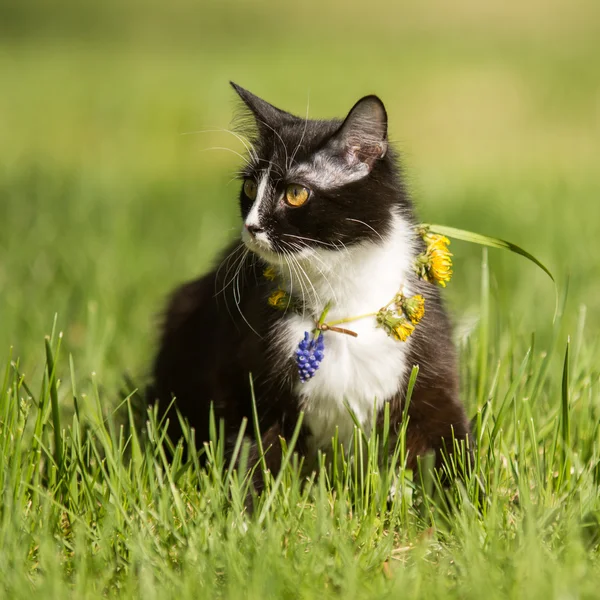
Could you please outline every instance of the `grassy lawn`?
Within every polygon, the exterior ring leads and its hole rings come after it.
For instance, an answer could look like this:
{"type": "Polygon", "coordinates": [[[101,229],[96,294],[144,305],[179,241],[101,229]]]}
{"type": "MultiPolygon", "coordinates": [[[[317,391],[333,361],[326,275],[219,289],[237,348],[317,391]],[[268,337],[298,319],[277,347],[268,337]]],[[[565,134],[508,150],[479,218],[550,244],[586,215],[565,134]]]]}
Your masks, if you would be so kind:
{"type": "Polygon", "coordinates": [[[12,0],[0,7],[0,536],[0,588],[6,598],[265,598],[382,598],[596,598],[600,579],[600,360],[600,13],[596,1],[507,3],[431,2],[408,7],[389,1],[352,9],[348,3],[285,3],[109,2],[87,7],[71,1],[22,3],[12,0]],[[513,241],[539,257],[556,274],[560,312],[553,322],[554,291],[549,278],[521,257],[453,241],[455,276],[446,293],[461,354],[462,389],[478,442],[474,471],[444,493],[428,476],[403,470],[401,446],[391,463],[377,461],[376,439],[363,448],[357,431],[355,460],[324,468],[304,482],[293,454],[281,478],[270,481],[251,512],[244,511],[245,474],[230,471],[217,441],[208,446],[209,468],[180,458],[168,464],[160,443],[162,426],[151,415],[136,415],[135,389],[143,387],[154,348],[157,318],[171,287],[211,267],[216,252],[237,233],[236,183],[231,181],[243,147],[227,132],[235,107],[230,78],[285,109],[314,117],[343,116],[359,96],[377,92],[387,105],[392,139],[401,152],[422,221],[462,227],[513,241]]]}

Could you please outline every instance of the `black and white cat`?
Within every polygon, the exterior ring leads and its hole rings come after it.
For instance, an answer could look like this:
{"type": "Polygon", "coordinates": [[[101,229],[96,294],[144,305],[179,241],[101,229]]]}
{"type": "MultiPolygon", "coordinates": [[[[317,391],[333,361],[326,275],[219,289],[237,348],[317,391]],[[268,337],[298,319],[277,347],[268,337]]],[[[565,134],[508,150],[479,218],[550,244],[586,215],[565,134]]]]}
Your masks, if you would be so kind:
{"type": "MultiPolygon", "coordinates": [[[[216,419],[223,418],[230,441],[234,440],[244,416],[253,422],[249,372],[253,377],[260,426],[268,468],[277,472],[281,458],[280,438],[290,437],[301,410],[305,415],[297,449],[309,459],[320,449],[329,450],[337,427],[340,441],[349,446],[354,426],[348,405],[366,430],[370,429],[374,405],[382,418],[384,403],[390,403],[391,424],[396,432],[400,429],[407,379],[413,364],[421,367],[409,409],[407,444],[409,465],[414,467],[416,456],[468,437],[469,427],[458,393],[457,365],[449,321],[441,303],[438,287],[417,278],[413,262],[425,246],[416,231],[413,213],[396,156],[387,141],[387,115],[383,104],[375,95],[360,99],[343,121],[301,119],[277,108],[236,85],[232,85],[252,114],[255,127],[241,179],[240,204],[243,223],[241,238],[227,250],[219,268],[175,291],[167,311],[150,395],[164,413],[174,397],[176,406],[196,432],[198,444],[208,438],[209,407],[212,400],[216,419]],[[302,382],[296,362],[297,347],[329,304],[328,322],[371,313],[388,304],[400,290],[405,295],[421,294],[425,300],[425,315],[406,342],[392,338],[372,315],[347,324],[356,336],[323,330],[323,357],[314,374],[302,382]],[[277,288],[283,289],[295,309],[277,310],[267,302],[277,288]],[[267,266],[271,277],[262,277],[267,266]]],[[[182,434],[174,409],[170,412],[170,436],[175,441],[182,434]]]]}

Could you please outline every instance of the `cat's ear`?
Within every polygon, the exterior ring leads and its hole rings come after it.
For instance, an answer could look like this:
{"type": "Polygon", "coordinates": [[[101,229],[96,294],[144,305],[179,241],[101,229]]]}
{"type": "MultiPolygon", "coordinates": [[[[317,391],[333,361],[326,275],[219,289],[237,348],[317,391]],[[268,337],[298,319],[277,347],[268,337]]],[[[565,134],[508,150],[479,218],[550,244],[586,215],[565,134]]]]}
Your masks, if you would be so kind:
{"type": "Polygon", "coordinates": [[[376,160],[384,157],[388,149],[387,134],[387,113],[381,100],[377,96],[371,95],[359,100],[350,111],[341,126],[329,141],[328,146],[340,154],[350,167],[367,167],[370,172],[376,160]]]}
{"type": "Polygon", "coordinates": [[[290,115],[286,112],[279,109],[231,81],[230,84],[244,103],[252,113],[260,130],[273,128],[280,124],[285,117],[290,115]]]}

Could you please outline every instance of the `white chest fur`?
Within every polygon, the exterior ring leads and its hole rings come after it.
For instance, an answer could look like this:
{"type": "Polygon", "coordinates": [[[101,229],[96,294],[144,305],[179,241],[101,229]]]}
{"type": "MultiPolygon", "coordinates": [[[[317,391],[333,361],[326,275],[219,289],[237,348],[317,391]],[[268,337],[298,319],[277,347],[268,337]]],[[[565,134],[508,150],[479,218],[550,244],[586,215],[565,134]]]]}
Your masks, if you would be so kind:
{"type": "MultiPolygon", "coordinates": [[[[301,408],[305,413],[305,422],[312,434],[312,444],[315,448],[329,448],[337,426],[340,440],[347,449],[352,437],[354,423],[350,414],[349,408],[367,432],[370,427],[374,409],[379,410],[384,402],[399,390],[406,372],[406,343],[398,342],[389,337],[381,328],[376,328],[374,317],[348,325],[358,334],[357,338],[334,332],[325,332],[325,356],[316,374],[307,383],[296,383],[296,391],[301,400],[301,408]]],[[[296,315],[286,321],[286,335],[294,340],[292,354],[298,341],[302,339],[304,332],[313,328],[315,323],[296,315]]]]}
{"type": "MultiPolygon", "coordinates": [[[[406,378],[408,366],[406,358],[409,341],[401,342],[389,337],[383,329],[378,327],[374,315],[342,325],[358,333],[355,337],[331,331],[324,332],[325,350],[323,360],[315,375],[307,383],[296,382],[296,391],[305,414],[304,421],[312,435],[310,443],[312,450],[329,448],[337,426],[340,440],[347,449],[352,437],[354,425],[349,408],[367,432],[370,428],[374,409],[379,410],[384,403],[400,390],[406,378]]],[[[405,281],[415,259],[410,227],[397,217],[393,231],[386,240],[346,250],[311,251],[300,257],[300,263],[310,283],[303,281],[307,309],[304,315],[290,314],[282,319],[276,338],[281,349],[282,358],[287,360],[294,355],[298,344],[306,331],[311,331],[325,304],[331,301],[331,308],[327,318],[329,322],[376,311],[390,302],[398,291],[410,294],[405,281]]],[[[287,279],[286,284],[289,290],[300,289],[300,280],[287,279]]],[[[285,279],[285,266],[280,272],[285,279]]],[[[296,274],[301,271],[297,269],[291,273],[296,274]]]]}

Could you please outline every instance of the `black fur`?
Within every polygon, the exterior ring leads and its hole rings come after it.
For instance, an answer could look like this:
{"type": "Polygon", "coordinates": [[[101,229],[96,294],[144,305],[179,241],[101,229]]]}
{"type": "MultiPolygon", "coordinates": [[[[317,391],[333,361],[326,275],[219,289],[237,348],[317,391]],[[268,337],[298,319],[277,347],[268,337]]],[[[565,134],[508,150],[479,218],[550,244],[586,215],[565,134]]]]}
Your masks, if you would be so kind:
{"type": "MultiPolygon", "coordinates": [[[[278,437],[288,438],[296,423],[299,407],[294,391],[296,376],[293,361],[277,357],[270,335],[283,315],[266,304],[275,284],[261,277],[266,262],[254,253],[240,265],[235,262],[244,250],[239,240],[221,256],[221,267],[175,291],[167,309],[148,399],[158,402],[163,415],[174,395],[178,409],[195,429],[198,444],[208,438],[209,403],[213,401],[216,418],[224,418],[228,439],[234,439],[244,416],[249,419],[248,436],[252,438],[252,416],[249,373],[253,375],[264,447],[273,446],[267,453],[268,466],[277,471],[281,456],[278,437]],[[239,276],[231,283],[239,265],[239,276]]],[[[269,234],[274,254],[288,250],[291,238],[301,246],[319,245],[352,246],[370,241],[375,243],[390,230],[390,214],[393,208],[412,224],[415,219],[394,152],[387,147],[387,117],[381,101],[372,95],[358,102],[345,120],[315,121],[289,115],[233,84],[257,123],[248,162],[240,175],[257,181],[270,168],[270,183],[261,213],[261,227],[269,234]],[[369,173],[344,185],[320,187],[319,181],[312,181],[310,199],[299,209],[281,205],[281,197],[288,183],[306,183],[288,175],[299,164],[310,162],[319,152],[338,173],[352,179],[356,171],[369,173]],[[314,242],[289,236],[309,237],[314,242]]],[[[436,287],[412,277],[411,287],[426,297],[426,315],[412,336],[409,364],[419,364],[420,372],[411,402],[407,444],[413,467],[416,456],[432,449],[437,451],[454,436],[459,439],[467,437],[469,428],[458,394],[456,357],[451,340],[451,327],[436,287]]],[[[398,431],[401,424],[404,390],[389,400],[393,428],[398,431]]],[[[174,441],[182,434],[174,410],[169,415],[169,434],[174,441]]],[[[244,220],[251,209],[252,202],[241,190],[240,207],[244,220]]],[[[299,441],[300,453],[306,448],[306,430],[299,441]]]]}

